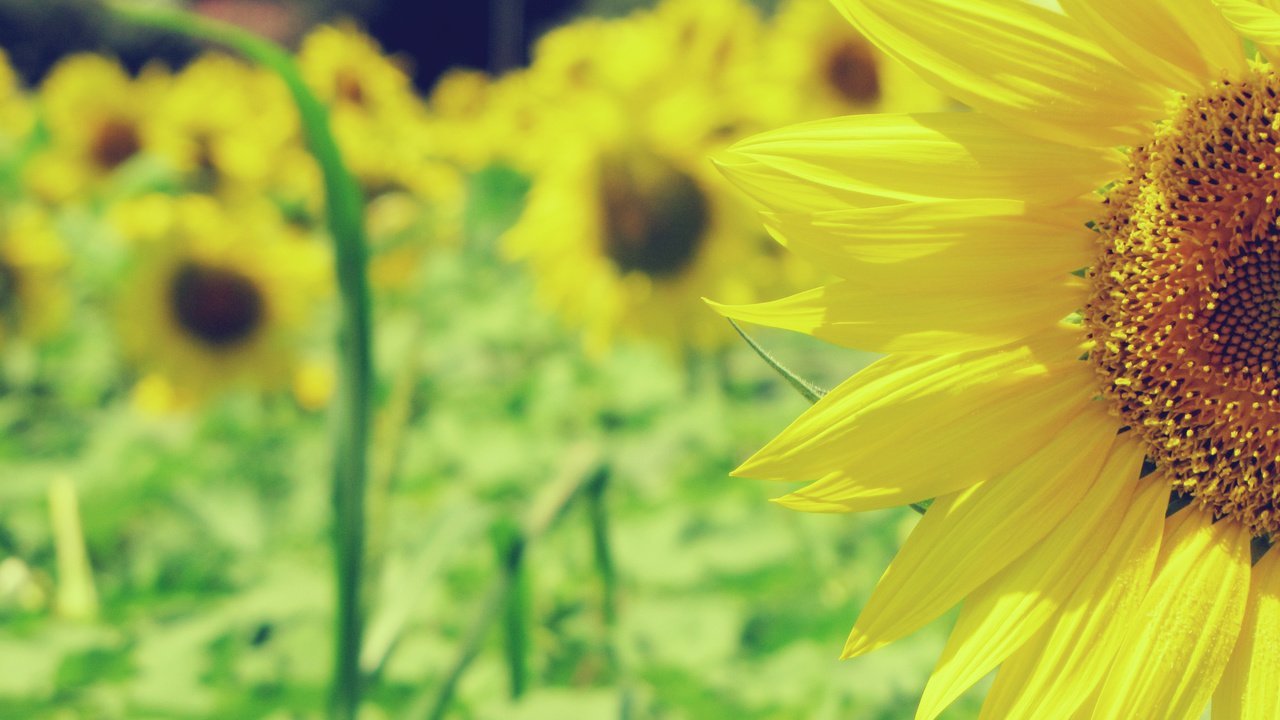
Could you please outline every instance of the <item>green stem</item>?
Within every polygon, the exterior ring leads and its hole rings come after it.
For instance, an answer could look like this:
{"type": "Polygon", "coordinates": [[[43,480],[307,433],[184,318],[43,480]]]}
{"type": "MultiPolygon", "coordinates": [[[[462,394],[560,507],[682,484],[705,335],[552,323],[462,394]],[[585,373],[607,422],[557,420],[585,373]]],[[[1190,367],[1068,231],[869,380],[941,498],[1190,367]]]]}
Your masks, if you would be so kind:
{"type": "Polygon", "coordinates": [[[508,611],[511,606],[511,594],[515,591],[528,550],[563,514],[568,506],[600,472],[598,450],[583,444],[567,453],[561,474],[535,497],[528,515],[517,528],[501,522],[497,527],[507,535],[507,541],[498,546],[507,548],[500,556],[500,570],[444,679],[431,696],[422,698],[412,705],[408,717],[440,720],[449,709],[458,684],[473,660],[478,655],[491,626],[500,618],[509,619],[508,611]]]}
{"type": "Polygon", "coordinates": [[[829,392],[813,384],[791,371],[783,365],[742,329],[740,325],[731,318],[727,318],[734,329],[753,351],[773,369],[810,403],[816,403],[829,392]]]}
{"type": "Polygon", "coordinates": [[[356,715],[361,693],[359,654],[363,629],[363,577],[365,525],[365,490],[370,417],[371,355],[371,314],[366,272],[366,247],[363,224],[363,199],[357,183],[343,163],[328,122],[327,110],[306,86],[296,64],[285,50],[265,39],[231,25],[172,10],[134,8],[114,1],[108,5],[118,17],[139,24],[165,29],[227,45],[275,73],[285,82],[297,107],[308,148],[322,169],[326,202],[326,219],[335,248],[335,268],[341,303],[341,319],[337,337],[339,360],[339,384],[334,409],[336,413],[332,497],[335,514],[332,539],[334,549],[337,592],[336,634],[331,713],[336,720],[352,720],[356,715]]]}
{"type": "Polygon", "coordinates": [[[611,630],[616,623],[617,612],[616,601],[616,574],[613,561],[609,534],[609,523],[604,497],[609,478],[608,467],[602,467],[585,487],[585,494],[591,526],[594,560],[601,579],[602,591],[602,615],[606,628],[611,630]]]}
{"type": "Polygon", "coordinates": [[[617,578],[611,545],[609,519],[605,499],[610,477],[609,468],[603,465],[584,489],[591,528],[594,560],[601,579],[602,601],[602,616],[605,630],[608,658],[614,672],[619,690],[619,708],[618,717],[622,720],[628,720],[632,714],[632,682],[617,631],[618,606],[617,595],[617,578]]]}
{"type": "Polygon", "coordinates": [[[524,692],[527,685],[529,637],[528,618],[528,573],[524,558],[526,540],[515,523],[509,520],[499,521],[494,530],[495,549],[504,574],[508,576],[507,590],[502,615],[503,638],[509,674],[510,696],[513,700],[518,699],[524,692]]]}

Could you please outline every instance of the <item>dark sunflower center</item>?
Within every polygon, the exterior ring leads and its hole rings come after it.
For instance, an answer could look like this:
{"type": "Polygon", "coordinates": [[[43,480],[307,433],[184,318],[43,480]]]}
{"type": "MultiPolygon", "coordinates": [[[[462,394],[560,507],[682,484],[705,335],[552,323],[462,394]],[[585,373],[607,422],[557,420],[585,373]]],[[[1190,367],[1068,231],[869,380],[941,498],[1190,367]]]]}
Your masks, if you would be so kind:
{"type": "Polygon", "coordinates": [[[260,290],[250,278],[234,271],[189,263],[179,267],[173,278],[170,290],[170,299],[175,318],[180,326],[201,342],[219,348],[231,346],[248,339],[261,325],[264,319],[265,303],[260,290]]]}
{"type": "Polygon", "coordinates": [[[869,103],[878,99],[880,92],[878,69],[875,56],[870,46],[855,39],[850,39],[836,45],[828,52],[823,70],[826,82],[839,96],[849,102],[857,104],[869,103]]]}
{"type": "Polygon", "coordinates": [[[344,68],[338,71],[335,81],[336,95],[350,104],[363,107],[366,102],[366,94],[364,85],[358,73],[348,68],[344,68]]]}
{"type": "Polygon", "coordinates": [[[1205,333],[1201,347],[1203,351],[1216,357],[1224,372],[1241,377],[1257,376],[1274,386],[1276,378],[1276,354],[1280,344],[1280,248],[1276,245],[1277,231],[1273,224],[1268,226],[1263,237],[1246,243],[1240,252],[1225,261],[1223,268],[1229,278],[1217,293],[1217,298],[1206,304],[1205,333]]]}
{"type": "Polygon", "coordinates": [[[1171,120],[1159,128],[1149,144],[1131,151],[1131,176],[1109,190],[1106,215],[1098,224],[1101,254],[1090,275],[1095,292],[1084,312],[1085,326],[1097,344],[1089,354],[1120,417],[1148,441],[1148,456],[1169,471],[1177,485],[1219,513],[1242,522],[1258,535],[1280,531],[1280,375],[1277,371],[1277,349],[1280,345],[1280,234],[1277,224],[1280,188],[1280,80],[1268,69],[1239,81],[1216,83],[1204,97],[1186,98],[1171,120]]]}
{"type": "Polygon", "coordinates": [[[97,130],[91,146],[91,154],[95,163],[104,170],[112,170],[125,162],[141,150],[141,141],[135,124],[123,118],[108,118],[97,130]]]}
{"type": "Polygon", "coordinates": [[[662,161],[651,158],[633,158],[628,160],[611,159],[602,164],[599,175],[604,251],[621,272],[641,272],[654,277],[674,276],[688,267],[697,253],[709,224],[709,209],[706,197],[693,178],[662,161]]]}

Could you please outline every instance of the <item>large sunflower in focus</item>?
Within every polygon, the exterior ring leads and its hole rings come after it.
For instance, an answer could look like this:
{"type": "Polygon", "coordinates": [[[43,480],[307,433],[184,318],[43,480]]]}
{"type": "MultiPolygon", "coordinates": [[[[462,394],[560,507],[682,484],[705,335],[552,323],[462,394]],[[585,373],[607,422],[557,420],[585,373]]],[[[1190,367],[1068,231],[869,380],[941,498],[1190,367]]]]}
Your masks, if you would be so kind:
{"type": "Polygon", "coordinates": [[[206,195],[174,196],[148,195],[113,208],[113,219],[136,252],[137,265],[128,275],[120,306],[121,338],[130,357],[144,372],[163,378],[180,403],[198,400],[232,384],[267,390],[287,385],[296,365],[299,340],[315,300],[327,287],[326,263],[321,244],[297,235],[268,203],[227,208],[206,195]]]}
{"type": "Polygon", "coordinates": [[[1270,1],[1061,0],[1062,14],[1015,0],[836,0],[837,7],[878,47],[975,112],[847,117],[779,130],[744,141],[722,159],[729,177],[768,208],[765,222],[789,247],[842,277],[835,283],[773,303],[725,309],[732,317],[800,331],[888,356],[836,388],[739,469],[740,475],[812,483],[780,499],[785,506],[816,512],[862,512],[936,497],[865,605],[845,646],[845,657],[865,654],[907,635],[963,600],[957,624],[924,693],[918,717],[934,718],[963,691],[998,666],[982,717],[1198,718],[1211,699],[1214,718],[1280,718],[1280,552],[1269,547],[1280,526],[1280,202],[1280,13],[1270,1]],[[1240,36],[1253,41],[1263,59],[1247,61],[1240,36]]]}

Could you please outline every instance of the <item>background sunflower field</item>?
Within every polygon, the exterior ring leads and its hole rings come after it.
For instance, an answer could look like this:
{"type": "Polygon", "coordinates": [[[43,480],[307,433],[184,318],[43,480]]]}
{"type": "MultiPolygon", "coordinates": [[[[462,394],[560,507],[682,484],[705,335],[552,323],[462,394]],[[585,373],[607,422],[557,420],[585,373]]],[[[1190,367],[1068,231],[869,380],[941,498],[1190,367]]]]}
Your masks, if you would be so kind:
{"type": "MultiPolygon", "coordinates": [[[[282,43],[320,103],[363,203],[373,335],[359,658],[362,718],[898,718],[912,713],[950,620],[864,659],[837,662],[842,636],[916,516],[907,509],[852,516],[799,515],[766,502],[788,489],[729,477],[730,471],[808,405],[701,298],[746,303],[819,285],[822,272],[783,255],[708,158],[746,134],[796,121],[862,111],[932,109],[943,103],[850,33],[822,0],[494,3],[435,11],[438,27],[405,27],[403,2],[190,2],[186,9],[242,25],[282,43]]],[[[0,679],[0,718],[300,718],[340,716],[331,699],[335,598],[330,471],[340,372],[333,334],[343,312],[326,212],[326,176],[311,155],[300,116],[281,78],[226,48],[132,25],[96,3],[0,1],[0,679]]],[[[751,336],[800,376],[827,388],[873,358],[794,335],[753,329],[751,336]]],[[[954,718],[975,715],[981,689],[952,708],[954,718]]]]}

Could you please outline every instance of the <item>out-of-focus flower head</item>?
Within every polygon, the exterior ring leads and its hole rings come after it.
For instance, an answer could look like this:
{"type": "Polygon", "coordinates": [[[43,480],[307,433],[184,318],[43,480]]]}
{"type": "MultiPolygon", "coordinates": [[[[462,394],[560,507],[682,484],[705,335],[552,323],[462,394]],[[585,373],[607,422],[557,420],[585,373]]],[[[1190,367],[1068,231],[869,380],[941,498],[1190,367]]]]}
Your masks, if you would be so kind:
{"type": "Polygon", "coordinates": [[[419,132],[424,111],[421,103],[414,93],[409,76],[401,64],[383,54],[377,42],[350,24],[322,26],[311,32],[303,41],[298,53],[298,60],[305,80],[321,100],[330,106],[333,132],[349,166],[370,195],[387,187],[401,184],[405,176],[414,172],[415,159],[407,147],[419,132]]]}
{"type": "Polygon", "coordinates": [[[775,116],[769,119],[770,125],[832,116],[868,112],[917,112],[943,109],[948,103],[946,98],[903,65],[881,52],[847,23],[828,0],[786,0],[771,21],[763,54],[767,61],[761,65],[761,71],[768,74],[776,94],[760,109],[775,116]]]}
{"type": "Polygon", "coordinates": [[[49,141],[48,145],[26,168],[26,182],[36,194],[50,201],[64,201],[97,188],[100,183],[152,148],[159,117],[156,110],[172,82],[169,72],[155,65],[148,66],[134,79],[114,60],[98,55],[80,54],[68,57],[54,67],[39,88],[39,102],[49,141]]]}
{"type": "Polygon", "coordinates": [[[638,336],[661,340],[676,348],[708,348],[729,340],[729,326],[703,309],[700,298],[711,292],[725,292],[740,298],[755,297],[760,286],[776,289],[777,268],[757,261],[765,245],[752,212],[729,192],[706,156],[755,126],[734,99],[748,74],[737,65],[747,62],[760,20],[750,6],[730,0],[717,0],[704,4],[667,2],[655,11],[613,20],[591,19],[553,31],[540,41],[524,82],[527,110],[537,118],[505,159],[531,176],[533,183],[523,215],[503,240],[509,256],[529,262],[542,299],[571,324],[582,328],[587,348],[601,352],[618,336],[638,336]],[[767,267],[769,278],[754,274],[767,267]]]}
{"type": "Polygon", "coordinates": [[[295,368],[300,338],[316,300],[330,288],[327,246],[292,229],[269,201],[225,206],[209,195],[172,196],[153,194],[120,203],[112,208],[112,219],[134,252],[134,264],[124,281],[119,304],[120,333],[126,354],[150,380],[153,390],[161,382],[177,406],[198,401],[227,386],[240,385],[262,390],[288,387],[295,368]]]}
{"type": "Polygon", "coordinates": [[[227,193],[260,193],[276,179],[283,156],[295,151],[300,140],[297,115],[286,89],[281,81],[271,73],[225,55],[215,53],[202,56],[177,73],[170,88],[164,94],[156,111],[157,119],[152,132],[156,152],[189,178],[195,186],[227,193]]]}

